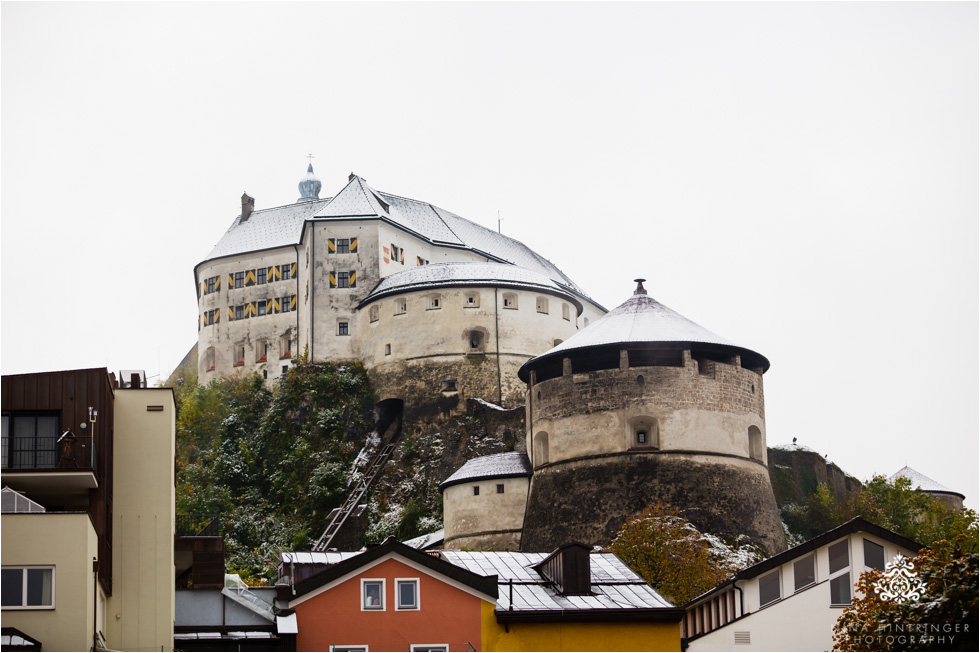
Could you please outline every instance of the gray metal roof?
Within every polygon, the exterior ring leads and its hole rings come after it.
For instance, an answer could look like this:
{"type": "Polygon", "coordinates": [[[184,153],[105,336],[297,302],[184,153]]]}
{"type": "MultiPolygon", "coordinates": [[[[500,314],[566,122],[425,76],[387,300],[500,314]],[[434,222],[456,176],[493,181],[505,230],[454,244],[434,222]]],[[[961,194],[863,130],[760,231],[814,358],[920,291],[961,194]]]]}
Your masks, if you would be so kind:
{"type": "Polygon", "coordinates": [[[330,198],[320,200],[298,203],[280,207],[255,211],[244,222],[239,215],[208,255],[205,260],[255,251],[295,245],[300,241],[304,222],[329,202],[330,198]]]}
{"type": "Polygon", "coordinates": [[[548,351],[528,361],[521,369],[521,378],[526,380],[526,370],[545,357],[561,355],[567,352],[605,346],[634,344],[653,345],[660,343],[698,343],[736,349],[761,359],[764,368],[768,368],[770,362],[761,355],[738,345],[711,332],[648,296],[641,283],[637,290],[627,301],[548,351]]]}
{"type": "Polygon", "coordinates": [[[440,492],[450,486],[477,480],[485,480],[499,478],[530,477],[532,472],[530,463],[525,453],[515,451],[485,456],[469,460],[439,486],[440,492]]]}
{"type": "Polygon", "coordinates": [[[893,482],[899,478],[908,478],[913,489],[919,489],[926,492],[935,492],[956,495],[965,498],[965,495],[950,489],[908,466],[906,466],[888,478],[888,482],[893,482]]]}
{"type": "Polygon", "coordinates": [[[522,243],[431,204],[375,190],[362,178],[352,174],[347,185],[334,197],[253,212],[247,221],[237,218],[204,260],[300,243],[303,224],[306,219],[328,220],[366,218],[382,219],[434,244],[466,249],[499,261],[513,264],[544,275],[582,297],[591,300],[586,293],[553,264],[522,243]]]}
{"type": "Polygon", "coordinates": [[[447,551],[439,552],[443,559],[480,575],[498,575],[497,610],[532,611],[573,611],[611,609],[618,610],[626,609],[673,608],[671,604],[613,554],[609,553],[590,553],[591,595],[577,596],[563,596],[532,567],[543,560],[549,554],[495,551],[447,551]]]}
{"type": "Polygon", "coordinates": [[[390,275],[382,279],[373,291],[361,302],[362,306],[384,296],[433,288],[459,286],[492,285],[545,291],[565,297],[581,311],[581,302],[566,289],[544,274],[513,265],[502,263],[459,262],[455,263],[439,263],[411,268],[390,275]]]}

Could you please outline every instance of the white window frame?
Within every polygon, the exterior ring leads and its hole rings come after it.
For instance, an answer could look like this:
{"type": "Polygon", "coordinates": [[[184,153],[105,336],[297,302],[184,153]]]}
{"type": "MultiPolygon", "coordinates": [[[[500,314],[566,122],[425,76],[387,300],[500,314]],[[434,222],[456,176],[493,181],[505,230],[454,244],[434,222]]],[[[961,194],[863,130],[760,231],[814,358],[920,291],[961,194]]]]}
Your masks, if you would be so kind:
{"type": "Polygon", "coordinates": [[[853,601],[853,579],[850,575],[853,558],[850,537],[832,543],[827,547],[828,563],[828,571],[830,567],[830,549],[835,546],[844,543],[847,551],[847,564],[842,568],[836,571],[829,572],[828,581],[828,588],[831,593],[830,607],[843,607],[852,605],[853,601]],[[845,575],[848,575],[849,595],[850,600],[846,603],[833,603],[833,581],[838,578],[845,575]]]}
{"type": "Polygon", "coordinates": [[[410,651],[414,652],[417,651],[430,651],[433,649],[441,648],[442,652],[443,651],[449,652],[448,644],[410,644],[410,651]]]}
{"type": "Polygon", "coordinates": [[[442,308],[441,295],[439,294],[435,294],[427,297],[427,310],[439,310],[442,308]]]}
{"type": "Polygon", "coordinates": [[[513,292],[507,292],[502,295],[503,301],[503,308],[510,310],[517,310],[519,306],[518,294],[513,292]],[[507,305],[509,301],[512,305],[507,305]]]}
{"type": "Polygon", "coordinates": [[[814,552],[793,561],[793,573],[794,593],[805,591],[816,584],[817,575],[816,572],[816,553],[814,552]],[[812,580],[800,586],[797,576],[797,565],[805,561],[810,559],[812,580]]]}
{"type": "Polygon", "coordinates": [[[382,578],[365,578],[361,580],[361,588],[360,597],[361,611],[370,612],[382,612],[386,611],[386,579],[382,578]],[[368,583],[374,584],[379,582],[381,587],[380,594],[381,607],[367,607],[367,600],[366,588],[368,583]]]}
{"type": "Polygon", "coordinates": [[[780,567],[773,571],[762,575],[758,577],[759,597],[759,605],[760,609],[778,602],[783,599],[782,576],[782,569],[780,567]],[[764,603],[762,599],[762,579],[772,577],[770,576],[776,575],[777,587],[777,597],[764,603]]]}
{"type": "Polygon", "coordinates": [[[395,611],[419,611],[421,602],[420,599],[420,583],[419,578],[395,578],[395,611]],[[415,586],[415,607],[402,607],[400,589],[403,584],[410,584],[415,586]]]}
{"type": "Polygon", "coordinates": [[[56,565],[3,565],[2,571],[15,570],[22,570],[22,582],[21,605],[2,606],[2,611],[21,611],[54,610],[56,607],[56,565]],[[50,593],[51,597],[49,605],[26,605],[27,593],[27,571],[36,569],[51,570],[51,589],[50,593]]]}
{"type": "Polygon", "coordinates": [[[368,645],[331,645],[330,650],[331,652],[335,651],[344,652],[368,652],[369,650],[368,645]]]}

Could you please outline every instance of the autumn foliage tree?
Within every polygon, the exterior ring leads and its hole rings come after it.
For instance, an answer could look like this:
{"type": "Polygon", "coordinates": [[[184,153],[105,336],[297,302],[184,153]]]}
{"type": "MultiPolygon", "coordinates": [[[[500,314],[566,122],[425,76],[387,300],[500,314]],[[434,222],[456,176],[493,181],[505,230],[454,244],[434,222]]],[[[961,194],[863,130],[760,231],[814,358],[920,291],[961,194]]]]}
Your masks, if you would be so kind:
{"type": "Polygon", "coordinates": [[[870,570],[860,576],[855,600],[842,614],[834,628],[834,651],[980,651],[978,639],[978,556],[968,535],[961,534],[952,541],[940,540],[910,559],[915,576],[925,587],[916,599],[884,598],[877,590],[888,583],[888,571],[870,570]]]}
{"type": "Polygon", "coordinates": [[[728,577],[733,570],[713,553],[709,541],[689,522],[681,516],[675,507],[658,502],[625,522],[609,549],[668,600],[677,605],[684,603],[717,585],[728,577]]]}

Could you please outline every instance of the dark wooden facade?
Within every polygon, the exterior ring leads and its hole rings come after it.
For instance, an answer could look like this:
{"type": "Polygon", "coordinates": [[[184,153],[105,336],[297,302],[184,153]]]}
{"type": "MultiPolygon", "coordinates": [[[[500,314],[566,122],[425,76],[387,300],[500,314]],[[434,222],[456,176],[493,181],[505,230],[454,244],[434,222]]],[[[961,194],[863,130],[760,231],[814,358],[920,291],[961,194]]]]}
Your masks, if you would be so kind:
{"type": "Polygon", "coordinates": [[[85,452],[84,456],[73,454],[72,465],[62,464],[66,456],[62,453],[60,462],[15,463],[13,456],[13,442],[5,440],[3,479],[17,491],[17,476],[33,475],[35,484],[25,494],[50,510],[71,510],[87,508],[99,542],[99,578],[107,595],[112,593],[112,559],[113,379],[105,368],[88,369],[2,376],[2,411],[5,421],[32,415],[58,416],[58,436],[70,430],[76,442],[73,452],[85,452]],[[56,475],[76,470],[92,471],[98,485],[94,489],[74,490],[74,496],[68,496],[57,487],[56,475]],[[51,473],[51,488],[35,489],[37,476],[51,473]],[[98,412],[94,423],[90,418],[90,407],[98,412]]]}

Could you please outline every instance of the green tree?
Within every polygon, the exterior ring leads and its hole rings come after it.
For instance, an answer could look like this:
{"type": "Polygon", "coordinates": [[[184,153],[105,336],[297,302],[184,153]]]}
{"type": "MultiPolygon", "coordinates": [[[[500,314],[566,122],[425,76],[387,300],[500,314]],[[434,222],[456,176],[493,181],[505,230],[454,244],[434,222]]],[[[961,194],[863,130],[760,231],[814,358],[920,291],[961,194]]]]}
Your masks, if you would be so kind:
{"type": "Polygon", "coordinates": [[[731,571],[711,550],[710,544],[692,524],[679,515],[678,510],[668,504],[656,503],[625,522],[608,550],[613,553],[671,602],[680,605],[717,585],[728,577],[731,571]]]}
{"type": "Polygon", "coordinates": [[[856,600],[842,614],[834,628],[834,651],[888,651],[897,650],[920,651],[980,651],[978,639],[978,556],[967,534],[961,534],[952,541],[940,540],[910,559],[915,575],[925,587],[917,598],[883,598],[876,589],[887,585],[887,571],[871,570],[862,574],[858,583],[856,600]]]}

